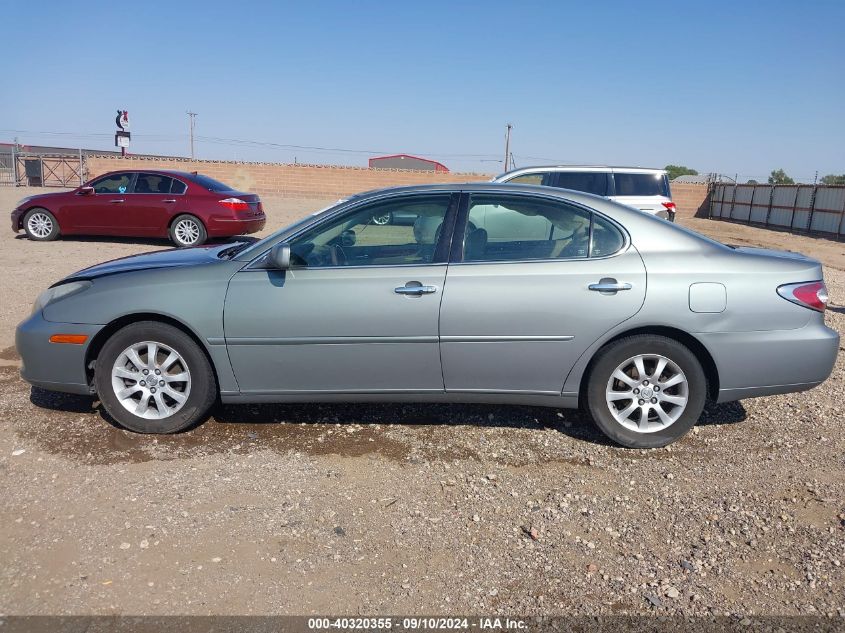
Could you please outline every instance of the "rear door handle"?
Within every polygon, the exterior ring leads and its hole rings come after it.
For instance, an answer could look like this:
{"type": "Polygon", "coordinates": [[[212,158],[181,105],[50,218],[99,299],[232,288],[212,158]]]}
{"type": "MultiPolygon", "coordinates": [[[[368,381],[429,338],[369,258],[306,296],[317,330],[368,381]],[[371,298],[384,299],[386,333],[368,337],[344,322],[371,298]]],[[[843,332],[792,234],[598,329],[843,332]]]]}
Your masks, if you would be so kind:
{"type": "Polygon", "coordinates": [[[435,293],[437,290],[437,286],[427,285],[423,285],[418,282],[408,282],[405,286],[395,287],[394,292],[398,294],[405,295],[419,296],[425,294],[435,293]]]}
{"type": "Polygon", "coordinates": [[[122,203],[126,201],[123,199],[111,199],[113,200],[108,201],[113,204],[122,203]]]}
{"type": "Polygon", "coordinates": [[[165,203],[174,203],[177,201],[174,199],[166,199],[161,202],[165,203]]]}
{"type": "Polygon", "coordinates": [[[632,284],[625,282],[621,283],[612,278],[603,278],[598,283],[590,284],[588,287],[589,290],[594,291],[612,293],[620,291],[632,289],[632,284]]]}

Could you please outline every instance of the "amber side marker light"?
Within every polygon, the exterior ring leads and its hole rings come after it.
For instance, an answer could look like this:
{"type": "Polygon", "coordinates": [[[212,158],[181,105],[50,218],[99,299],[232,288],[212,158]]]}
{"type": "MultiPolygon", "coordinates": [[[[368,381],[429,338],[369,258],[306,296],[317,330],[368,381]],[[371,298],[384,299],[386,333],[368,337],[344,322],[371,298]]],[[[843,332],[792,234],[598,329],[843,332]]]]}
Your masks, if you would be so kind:
{"type": "Polygon", "coordinates": [[[85,343],[88,337],[87,335],[73,334],[55,334],[49,338],[50,343],[69,344],[81,345],[85,343]]]}

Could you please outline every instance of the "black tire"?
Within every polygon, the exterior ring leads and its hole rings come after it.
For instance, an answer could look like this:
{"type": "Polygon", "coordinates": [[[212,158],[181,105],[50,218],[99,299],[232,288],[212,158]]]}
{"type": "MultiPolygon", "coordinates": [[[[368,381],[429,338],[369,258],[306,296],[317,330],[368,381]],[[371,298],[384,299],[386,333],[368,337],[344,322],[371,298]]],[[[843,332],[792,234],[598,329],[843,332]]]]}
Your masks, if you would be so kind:
{"type": "Polygon", "coordinates": [[[96,361],[94,381],[95,388],[104,407],[114,420],[126,429],[140,433],[170,434],[187,429],[205,420],[218,395],[217,383],[210,363],[204,352],[192,338],[179,329],[168,324],[154,321],[142,321],[127,326],[117,331],[106,341],[96,361]],[[112,383],[112,370],[119,356],[133,344],[151,340],[170,348],[184,358],[190,377],[190,390],[187,398],[181,408],[170,416],[159,419],[149,419],[136,415],[125,407],[118,398],[112,383]]]}
{"type": "Polygon", "coordinates": [[[665,446],[684,436],[697,422],[705,405],[707,390],[707,379],[698,358],[685,346],[672,338],[655,335],[634,335],[614,342],[601,349],[596,355],[590,371],[585,391],[587,411],[598,428],[613,441],[627,448],[655,448],[665,446]],[[612,374],[621,364],[640,354],[663,356],[678,366],[686,378],[687,390],[687,402],[686,407],[676,421],[661,429],[651,432],[636,431],[628,428],[618,421],[612,412],[606,398],[606,391],[612,374]]]}
{"type": "Polygon", "coordinates": [[[60,229],[59,224],[54,215],[46,209],[42,208],[33,208],[26,212],[23,221],[23,227],[26,234],[30,240],[37,241],[51,241],[56,239],[60,234],[60,229]],[[48,232],[45,231],[49,228],[48,232]]]}
{"type": "Polygon", "coordinates": [[[179,247],[190,247],[199,246],[206,242],[208,237],[206,229],[203,223],[197,217],[190,214],[181,214],[175,218],[171,223],[169,231],[169,235],[172,242],[179,247]],[[184,237],[185,233],[184,228],[189,228],[190,235],[197,235],[193,241],[186,241],[184,237]]]}

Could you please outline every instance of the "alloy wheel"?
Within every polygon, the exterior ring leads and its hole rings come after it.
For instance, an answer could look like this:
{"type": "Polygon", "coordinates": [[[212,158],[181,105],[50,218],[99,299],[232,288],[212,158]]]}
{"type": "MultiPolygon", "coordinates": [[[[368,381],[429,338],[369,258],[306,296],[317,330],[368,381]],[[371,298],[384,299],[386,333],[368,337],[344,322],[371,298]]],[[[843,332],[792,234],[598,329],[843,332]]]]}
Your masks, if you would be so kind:
{"type": "Polygon", "coordinates": [[[178,241],[184,245],[191,245],[197,242],[200,236],[200,228],[195,221],[188,219],[182,219],[177,222],[174,228],[174,232],[178,241]]]}
{"type": "Polygon", "coordinates": [[[119,354],[111,370],[112,387],[115,395],[120,403],[126,410],[139,417],[152,420],[160,420],[171,416],[182,409],[190,394],[191,384],[190,371],[184,359],[177,351],[166,345],[152,341],[143,341],[129,346],[119,354]]]}
{"type": "Polygon", "coordinates": [[[27,228],[31,234],[38,238],[47,238],[52,232],[54,227],[52,219],[47,214],[39,212],[36,212],[30,216],[27,222],[27,228]]]}
{"type": "Polygon", "coordinates": [[[612,373],[608,381],[605,392],[606,403],[615,420],[629,430],[640,433],[651,433],[666,429],[678,420],[686,408],[689,398],[689,384],[686,376],[677,364],[665,356],[654,354],[640,354],[624,361],[612,373]]]}

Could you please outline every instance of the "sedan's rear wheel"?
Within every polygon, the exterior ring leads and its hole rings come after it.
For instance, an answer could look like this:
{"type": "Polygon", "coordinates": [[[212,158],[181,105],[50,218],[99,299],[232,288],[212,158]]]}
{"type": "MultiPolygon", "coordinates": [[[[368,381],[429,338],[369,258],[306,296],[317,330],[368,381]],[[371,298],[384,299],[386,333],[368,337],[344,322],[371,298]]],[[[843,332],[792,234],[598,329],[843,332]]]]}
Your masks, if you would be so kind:
{"type": "Polygon", "coordinates": [[[23,223],[24,229],[29,239],[36,241],[51,241],[57,238],[60,232],[59,225],[54,215],[47,210],[42,208],[35,208],[28,211],[25,216],[23,223]]]}
{"type": "Polygon", "coordinates": [[[706,378],[700,363],[694,354],[685,346],[670,338],[652,335],[638,335],[618,340],[599,351],[591,371],[587,387],[587,408],[597,426],[609,437],[623,446],[634,448],[650,448],[664,446],[680,438],[692,428],[702,412],[706,397],[706,378]]]}
{"type": "Polygon", "coordinates": [[[194,216],[187,214],[183,214],[175,218],[171,225],[170,232],[170,238],[178,247],[187,247],[198,246],[204,243],[207,238],[207,232],[202,222],[194,216]]]}
{"type": "Polygon", "coordinates": [[[142,433],[173,433],[192,426],[203,419],[214,402],[217,394],[216,382],[209,361],[201,349],[187,334],[171,325],[148,321],[130,325],[118,331],[105,343],[96,362],[95,387],[103,404],[110,415],[125,428],[142,433]]]}

